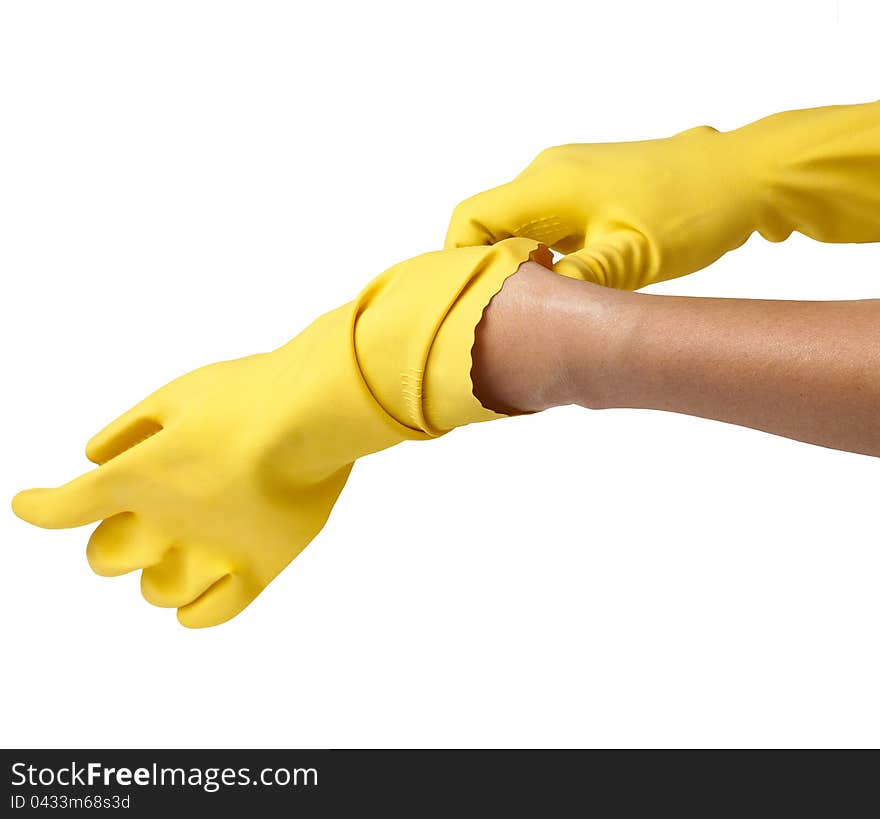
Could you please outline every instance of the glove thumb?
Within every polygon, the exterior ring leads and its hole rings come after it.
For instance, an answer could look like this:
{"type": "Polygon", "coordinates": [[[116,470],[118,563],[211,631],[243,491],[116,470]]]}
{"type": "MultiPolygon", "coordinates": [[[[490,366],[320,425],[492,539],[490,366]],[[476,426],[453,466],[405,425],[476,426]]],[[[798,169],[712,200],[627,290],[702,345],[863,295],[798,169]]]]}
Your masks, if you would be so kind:
{"type": "Polygon", "coordinates": [[[587,242],[583,248],[560,259],[554,266],[554,271],[567,277],[593,282],[604,286],[625,290],[636,290],[654,280],[654,265],[647,241],[643,234],[629,228],[620,228],[615,230],[587,237],[587,242]]]}

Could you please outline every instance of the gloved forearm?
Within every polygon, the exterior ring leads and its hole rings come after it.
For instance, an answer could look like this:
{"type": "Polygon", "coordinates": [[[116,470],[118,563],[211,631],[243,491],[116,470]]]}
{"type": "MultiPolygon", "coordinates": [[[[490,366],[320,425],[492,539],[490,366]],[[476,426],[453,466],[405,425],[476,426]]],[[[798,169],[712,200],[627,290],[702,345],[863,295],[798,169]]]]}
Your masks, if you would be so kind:
{"type": "Polygon", "coordinates": [[[544,151],[513,181],[465,200],[454,211],[447,236],[447,248],[489,244],[511,236],[531,237],[566,255],[554,267],[562,275],[630,290],[700,270],[744,243],[755,230],[777,242],[796,230],[823,241],[859,242],[880,240],[880,103],[786,112],[724,134],[704,125],[667,138],[637,142],[563,145],[544,151]]]}
{"type": "Polygon", "coordinates": [[[783,112],[719,136],[727,143],[732,162],[754,176],[761,203],[753,228],[772,241],[781,241],[795,230],[822,242],[880,242],[880,101],[864,104],[833,106],[783,112]]]}
{"type": "Polygon", "coordinates": [[[816,444],[876,456],[880,455],[880,300],[825,302],[772,301],[675,297],[623,292],[561,277],[536,265],[525,265],[492,300],[476,333],[473,377],[475,394],[489,407],[510,411],[533,411],[572,403],[595,409],[621,407],[671,411],[733,423],[816,444]]]}

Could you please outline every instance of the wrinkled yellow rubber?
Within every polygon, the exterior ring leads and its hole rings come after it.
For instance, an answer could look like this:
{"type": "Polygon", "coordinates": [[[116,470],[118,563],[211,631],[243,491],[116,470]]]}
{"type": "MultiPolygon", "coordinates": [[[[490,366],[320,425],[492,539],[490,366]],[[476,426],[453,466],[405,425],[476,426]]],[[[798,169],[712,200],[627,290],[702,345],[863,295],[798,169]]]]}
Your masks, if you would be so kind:
{"type": "Polygon", "coordinates": [[[30,489],[13,498],[14,512],[27,521],[48,528],[76,527],[103,519],[88,542],[87,557],[96,573],[112,576],[142,568],[142,594],[154,605],[178,608],[179,622],[192,628],[218,624],[238,614],[320,531],[357,458],[401,442],[438,437],[458,425],[501,417],[483,408],[473,396],[470,374],[474,330],[484,307],[521,263],[532,257],[550,266],[550,252],[530,239],[513,239],[493,246],[430,253],[395,266],[372,281],[357,299],[321,317],[288,344],[272,352],[203,367],[166,385],[108,426],[87,444],[86,455],[100,467],[56,489],[30,489]]]}
{"type": "Polygon", "coordinates": [[[795,230],[823,242],[871,242],[880,240],[880,102],[784,112],[724,134],[704,125],[665,139],[626,143],[567,145],[545,150],[513,181],[464,201],[454,211],[446,241],[446,247],[486,245],[514,235],[536,239],[567,255],[554,266],[557,273],[630,290],[697,271],[739,246],[756,230],[770,241],[782,241],[795,230]]]}

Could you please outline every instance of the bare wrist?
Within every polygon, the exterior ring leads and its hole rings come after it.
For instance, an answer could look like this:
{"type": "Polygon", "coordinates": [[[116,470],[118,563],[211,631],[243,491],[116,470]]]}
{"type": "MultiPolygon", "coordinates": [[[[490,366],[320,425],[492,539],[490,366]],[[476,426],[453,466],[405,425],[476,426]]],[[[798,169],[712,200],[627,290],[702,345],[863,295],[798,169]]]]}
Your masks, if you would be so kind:
{"type": "Polygon", "coordinates": [[[593,408],[612,406],[620,393],[623,373],[619,368],[626,355],[630,323],[635,317],[631,294],[563,277],[533,262],[527,262],[509,279],[487,307],[475,334],[472,376],[475,395],[487,408],[507,414],[538,411],[559,405],[576,404],[593,408]]]}
{"type": "Polygon", "coordinates": [[[638,329],[646,319],[646,298],[636,293],[609,288],[587,282],[575,282],[579,292],[569,292],[569,297],[575,296],[565,340],[568,393],[563,404],[576,404],[591,409],[602,409],[629,406],[636,370],[638,329]]]}

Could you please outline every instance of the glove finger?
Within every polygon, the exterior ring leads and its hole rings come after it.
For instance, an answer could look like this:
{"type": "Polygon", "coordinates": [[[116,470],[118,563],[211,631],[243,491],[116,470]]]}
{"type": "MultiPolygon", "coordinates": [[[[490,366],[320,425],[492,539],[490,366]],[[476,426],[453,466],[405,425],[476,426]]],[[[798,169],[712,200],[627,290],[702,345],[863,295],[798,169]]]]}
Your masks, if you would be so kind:
{"type": "Polygon", "coordinates": [[[605,286],[626,290],[635,290],[651,281],[655,267],[643,237],[635,231],[621,230],[596,238],[588,238],[588,245],[560,259],[554,266],[554,271],[567,277],[589,281],[605,286]]]}
{"type": "Polygon", "coordinates": [[[217,582],[199,597],[187,605],[180,607],[177,614],[178,620],[184,626],[190,628],[201,628],[218,625],[234,617],[250,604],[261,591],[263,587],[241,574],[229,574],[217,582]]]}
{"type": "Polygon", "coordinates": [[[19,493],[13,498],[12,505],[14,513],[29,523],[45,528],[71,528],[95,522],[129,510],[125,508],[112,488],[113,476],[108,466],[97,468],[59,487],[30,489],[19,493]]]}
{"type": "Polygon", "coordinates": [[[473,196],[459,203],[453,210],[444,245],[445,249],[493,244],[512,235],[498,226],[503,223],[514,197],[510,189],[514,182],[473,196]]]}
{"type": "Polygon", "coordinates": [[[93,571],[102,576],[119,576],[135,570],[147,567],[159,562],[168,548],[168,541],[155,532],[141,519],[132,513],[128,512],[118,514],[102,522],[91,535],[87,548],[87,559],[93,571]]]}
{"type": "Polygon", "coordinates": [[[86,446],[86,455],[89,460],[97,464],[103,464],[163,429],[162,416],[156,394],[153,394],[117,418],[90,439],[86,446]]]}
{"type": "Polygon", "coordinates": [[[521,177],[506,184],[476,195],[460,203],[453,211],[445,242],[445,249],[469,246],[489,245],[513,236],[533,239],[552,246],[577,229],[559,217],[551,203],[544,201],[546,192],[530,177],[521,177]]]}
{"type": "Polygon", "coordinates": [[[154,454],[152,447],[148,444],[137,448],[58,487],[29,489],[19,493],[13,498],[12,505],[14,513],[31,524],[46,528],[72,528],[110,518],[120,513],[134,511],[130,499],[135,496],[139,475],[154,454]]]}
{"type": "Polygon", "coordinates": [[[144,569],[141,578],[141,590],[145,599],[155,606],[175,608],[185,605],[195,600],[229,573],[216,562],[186,547],[174,546],[167,550],[159,562],[144,569]]]}

